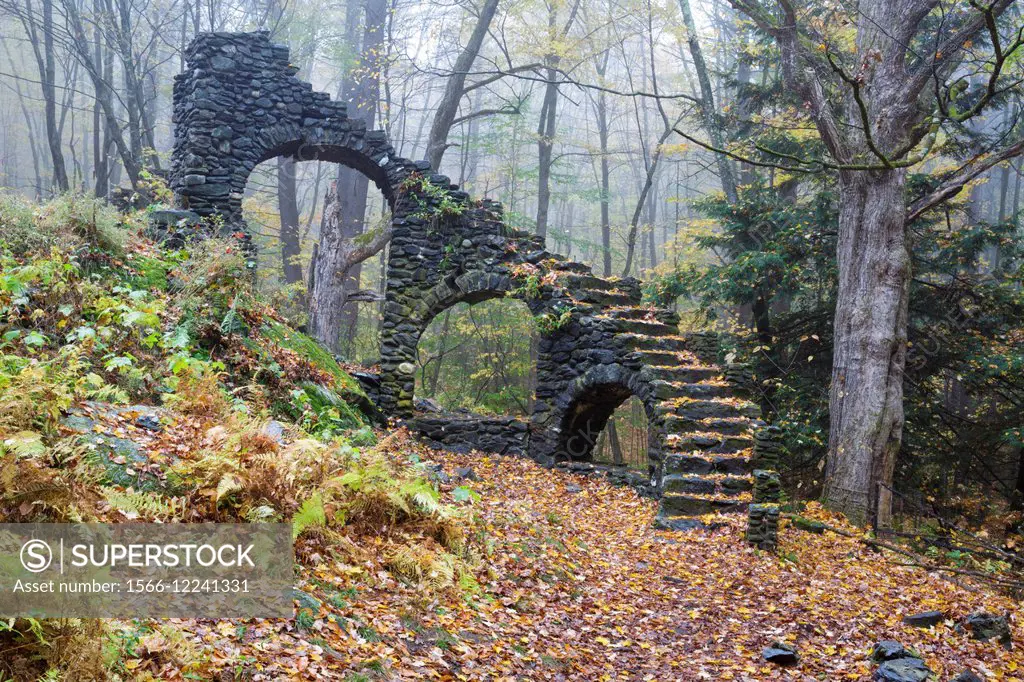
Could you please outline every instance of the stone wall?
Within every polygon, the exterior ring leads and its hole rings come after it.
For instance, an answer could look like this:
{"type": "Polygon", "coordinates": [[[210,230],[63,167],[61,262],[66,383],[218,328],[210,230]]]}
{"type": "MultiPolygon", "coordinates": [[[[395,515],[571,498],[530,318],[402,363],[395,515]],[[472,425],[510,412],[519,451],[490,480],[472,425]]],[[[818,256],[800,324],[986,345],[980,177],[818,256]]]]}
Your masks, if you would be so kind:
{"type": "Polygon", "coordinates": [[[463,453],[475,450],[505,455],[524,456],[528,454],[528,422],[514,417],[487,417],[475,415],[460,415],[447,413],[421,415],[406,421],[406,425],[431,446],[463,453]]]}
{"type": "MultiPolygon", "coordinates": [[[[387,263],[379,377],[363,377],[380,407],[391,416],[413,418],[417,346],[421,335],[437,314],[456,304],[511,296],[525,303],[538,322],[537,385],[528,429],[519,421],[455,418],[442,424],[437,417],[423,416],[409,423],[439,444],[499,451],[524,450],[543,464],[580,465],[591,460],[597,436],[616,407],[632,394],[642,401],[649,421],[649,483],[660,491],[670,432],[676,447],[717,448],[733,463],[742,461],[738,443],[751,415],[748,407],[729,400],[717,368],[692,365],[717,355],[717,338],[705,335],[680,337],[674,312],[642,305],[639,281],[596,278],[587,266],[546,251],[543,238],[510,229],[499,203],[472,199],[426,163],[399,159],[382,131],[368,131],[364,122],[348,118],[345,104],[299,80],[286,47],[272,44],[267,33],[202,33],[185,52],[188,68],[174,80],[175,143],[169,180],[180,208],[190,210],[224,232],[249,240],[241,206],[247,179],[257,164],[278,156],[341,163],[364,173],[384,193],[392,212],[393,235],[387,263]],[[719,437],[704,433],[716,419],[731,435],[719,437]],[[678,436],[692,431],[703,433],[694,444],[678,436]]],[[[734,508],[743,489],[733,480],[743,467],[738,463],[722,481],[706,473],[690,474],[675,481],[677,505],[688,510],[705,509],[708,496],[722,495],[715,508],[734,508]],[[698,489],[698,498],[680,497],[698,489]]]]}

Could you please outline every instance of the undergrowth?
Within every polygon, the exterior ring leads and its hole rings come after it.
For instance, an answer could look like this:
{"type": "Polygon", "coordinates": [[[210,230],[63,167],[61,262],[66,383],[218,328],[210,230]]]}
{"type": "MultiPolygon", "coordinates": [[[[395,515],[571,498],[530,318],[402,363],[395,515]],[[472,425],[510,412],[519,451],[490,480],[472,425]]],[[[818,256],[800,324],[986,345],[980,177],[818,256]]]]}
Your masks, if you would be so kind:
{"type": "MultiPolygon", "coordinates": [[[[314,565],[321,557],[356,551],[360,537],[388,538],[386,565],[399,577],[429,589],[469,589],[477,559],[470,539],[475,523],[464,507],[446,503],[420,466],[377,447],[361,388],[325,349],[284,322],[253,290],[244,259],[233,242],[210,240],[177,252],[162,251],[139,236],[140,220],[89,200],[68,196],[41,207],[11,198],[0,199],[0,522],[291,522],[299,561],[314,565]],[[137,455],[151,471],[144,480],[128,459],[99,448],[112,417],[136,404],[165,412],[156,460],[149,450],[137,455]],[[87,427],[73,426],[68,415],[76,411],[87,427]]],[[[0,679],[147,679],[143,672],[171,660],[182,670],[203,668],[203,655],[172,626],[157,628],[97,621],[17,619],[0,623],[0,679]]]]}

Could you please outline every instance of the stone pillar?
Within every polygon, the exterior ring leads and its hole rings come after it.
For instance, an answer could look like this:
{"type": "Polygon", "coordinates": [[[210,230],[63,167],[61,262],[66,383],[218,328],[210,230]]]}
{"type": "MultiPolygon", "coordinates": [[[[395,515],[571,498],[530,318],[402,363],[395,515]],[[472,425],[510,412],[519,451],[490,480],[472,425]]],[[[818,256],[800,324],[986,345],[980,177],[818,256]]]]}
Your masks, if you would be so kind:
{"type": "Polygon", "coordinates": [[[779,427],[772,425],[768,425],[757,430],[754,435],[753,462],[757,468],[769,470],[777,470],[779,466],[783,448],[782,443],[782,433],[779,427]]]}
{"type": "Polygon", "coordinates": [[[778,523],[779,513],[779,502],[781,498],[781,482],[778,472],[760,469],[753,472],[754,483],[753,494],[753,502],[748,509],[748,524],[746,536],[748,542],[761,549],[774,550],[777,546],[778,523]]]}

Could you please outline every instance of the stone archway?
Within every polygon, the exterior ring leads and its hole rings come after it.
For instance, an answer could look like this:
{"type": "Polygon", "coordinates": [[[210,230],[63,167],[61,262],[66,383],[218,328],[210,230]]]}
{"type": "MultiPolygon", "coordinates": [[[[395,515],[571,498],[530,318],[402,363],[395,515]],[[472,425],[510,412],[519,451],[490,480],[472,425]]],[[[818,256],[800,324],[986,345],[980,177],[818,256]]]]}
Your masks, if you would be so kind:
{"type": "Polygon", "coordinates": [[[417,343],[427,324],[437,313],[454,304],[510,295],[525,301],[539,323],[536,395],[529,425],[518,423],[516,444],[539,462],[552,463],[566,438],[602,429],[613,409],[630,394],[642,399],[651,425],[651,479],[662,495],[662,513],[689,515],[745,505],[757,406],[734,401],[719,369],[693,356],[701,345],[680,334],[675,313],[644,304],[639,281],[596,278],[589,267],[545,250],[544,238],[512,229],[505,222],[501,204],[487,200],[475,201],[425,163],[398,158],[383,131],[368,131],[363,122],[348,118],[346,106],[298,79],[287,47],[271,44],[267,32],[200,34],[185,52],[188,69],[174,79],[175,141],[169,180],[179,206],[219,222],[224,233],[248,234],[242,214],[242,198],[247,179],[257,164],[280,155],[345,164],[365,174],[381,191],[391,206],[393,227],[385,278],[386,290],[380,341],[381,370],[374,396],[383,412],[402,418],[412,417],[417,343]]]}
{"type": "Polygon", "coordinates": [[[271,43],[267,32],[247,33],[208,33],[197,36],[185,53],[189,69],[175,77],[173,118],[176,132],[171,164],[170,183],[180,206],[191,210],[203,217],[220,216],[226,232],[245,231],[241,203],[248,174],[261,162],[279,156],[291,156],[301,161],[318,160],[343,164],[366,174],[394,207],[399,188],[410,174],[427,170],[430,166],[398,158],[383,131],[367,131],[364,122],[348,118],[346,103],[333,101],[327,93],[317,92],[296,77],[297,69],[289,63],[289,48],[271,43]]]}
{"type": "Polygon", "coordinates": [[[658,410],[658,398],[655,388],[643,372],[614,363],[595,366],[571,383],[556,404],[559,408],[555,417],[558,425],[554,451],[551,456],[554,464],[561,462],[590,462],[593,458],[593,453],[598,437],[617,408],[633,395],[643,404],[648,426],[648,472],[652,485],[656,487],[660,479],[662,455],[665,437],[664,422],[658,410]]]}

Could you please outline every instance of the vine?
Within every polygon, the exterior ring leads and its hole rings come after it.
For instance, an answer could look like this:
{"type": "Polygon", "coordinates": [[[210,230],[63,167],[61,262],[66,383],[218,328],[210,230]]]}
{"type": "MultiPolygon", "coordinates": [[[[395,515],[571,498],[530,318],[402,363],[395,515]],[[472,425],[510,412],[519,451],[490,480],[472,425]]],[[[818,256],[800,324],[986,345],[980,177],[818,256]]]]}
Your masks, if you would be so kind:
{"type": "Polygon", "coordinates": [[[446,218],[461,216],[466,212],[466,203],[453,197],[449,191],[431,182],[420,173],[412,173],[400,184],[400,190],[404,196],[410,196],[415,199],[418,205],[418,209],[411,216],[434,222],[446,218]]]}
{"type": "Polygon", "coordinates": [[[535,321],[540,332],[545,335],[550,335],[568,326],[571,322],[576,309],[576,307],[559,304],[555,306],[554,310],[535,316],[535,321]]]}

